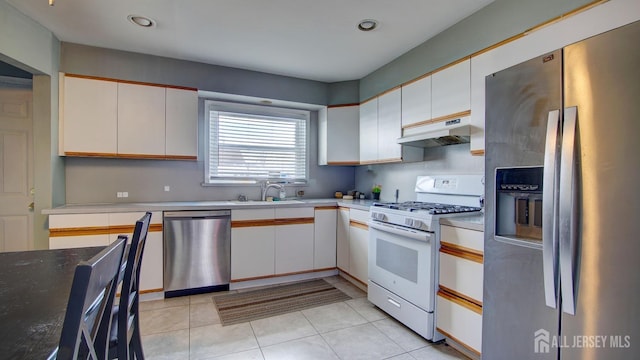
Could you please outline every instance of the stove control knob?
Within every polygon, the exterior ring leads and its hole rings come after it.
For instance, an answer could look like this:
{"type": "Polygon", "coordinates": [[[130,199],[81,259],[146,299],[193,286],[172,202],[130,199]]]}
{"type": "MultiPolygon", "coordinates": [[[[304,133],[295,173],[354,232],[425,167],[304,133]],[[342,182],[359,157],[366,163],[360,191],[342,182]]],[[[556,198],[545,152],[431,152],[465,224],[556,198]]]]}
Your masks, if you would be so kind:
{"type": "Polygon", "coordinates": [[[414,225],[414,220],[410,218],[405,218],[405,222],[404,220],[406,226],[413,227],[414,225]]]}
{"type": "Polygon", "coordinates": [[[385,219],[385,215],[381,213],[375,213],[375,212],[371,214],[371,217],[376,220],[380,221],[384,221],[385,219]]]}
{"type": "Polygon", "coordinates": [[[423,222],[419,220],[413,220],[413,227],[418,229],[423,227],[423,222]]]}

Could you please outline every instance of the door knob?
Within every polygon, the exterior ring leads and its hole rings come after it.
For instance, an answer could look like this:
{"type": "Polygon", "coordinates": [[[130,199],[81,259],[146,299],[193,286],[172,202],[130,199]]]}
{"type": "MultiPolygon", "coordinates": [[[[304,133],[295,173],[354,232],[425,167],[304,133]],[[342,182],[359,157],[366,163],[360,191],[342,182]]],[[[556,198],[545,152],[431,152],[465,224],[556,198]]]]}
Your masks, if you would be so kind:
{"type": "Polygon", "coordinates": [[[34,202],[31,202],[28,207],[29,211],[34,211],[34,202]]]}

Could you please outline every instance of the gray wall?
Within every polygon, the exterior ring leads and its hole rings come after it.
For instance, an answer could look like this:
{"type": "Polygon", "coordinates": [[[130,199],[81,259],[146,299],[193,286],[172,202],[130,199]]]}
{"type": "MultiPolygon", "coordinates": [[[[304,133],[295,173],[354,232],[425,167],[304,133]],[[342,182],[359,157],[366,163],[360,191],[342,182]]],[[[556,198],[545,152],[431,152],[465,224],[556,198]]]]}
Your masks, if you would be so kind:
{"type": "Polygon", "coordinates": [[[366,100],[384,91],[408,81],[508,38],[523,32],[537,25],[589,3],[594,0],[495,0],[495,1],[434,37],[418,46],[360,80],[360,100],[366,100]]]}
{"type": "Polygon", "coordinates": [[[60,71],[77,74],[137,81],[196,88],[200,90],[258,97],[321,105],[327,104],[328,84],[321,82],[258,72],[143,54],[88,46],[63,42],[61,48],[60,71]]]}

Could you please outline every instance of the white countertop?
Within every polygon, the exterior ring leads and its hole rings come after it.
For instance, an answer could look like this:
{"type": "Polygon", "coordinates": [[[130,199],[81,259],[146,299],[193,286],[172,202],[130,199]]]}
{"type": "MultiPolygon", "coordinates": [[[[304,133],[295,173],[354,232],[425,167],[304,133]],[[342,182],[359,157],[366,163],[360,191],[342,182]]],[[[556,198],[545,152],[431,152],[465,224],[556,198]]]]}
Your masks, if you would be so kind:
{"type": "Polygon", "coordinates": [[[471,230],[484,231],[484,213],[480,214],[467,216],[462,216],[446,218],[440,218],[440,225],[445,225],[463,228],[471,230]]]}
{"type": "Polygon", "coordinates": [[[79,204],[69,204],[50,209],[45,209],[41,212],[46,215],[57,214],[109,213],[118,212],[153,211],[207,210],[226,209],[241,209],[271,207],[293,207],[326,206],[336,205],[340,206],[357,208],[367,210],[373,202],[372,200],[346,200],[331,198],[325,198],[323,199],[298,199],[272,202],[252,201],[241,202],[237,201],[179,201],[157,202],[113,203],[79,204]]]}

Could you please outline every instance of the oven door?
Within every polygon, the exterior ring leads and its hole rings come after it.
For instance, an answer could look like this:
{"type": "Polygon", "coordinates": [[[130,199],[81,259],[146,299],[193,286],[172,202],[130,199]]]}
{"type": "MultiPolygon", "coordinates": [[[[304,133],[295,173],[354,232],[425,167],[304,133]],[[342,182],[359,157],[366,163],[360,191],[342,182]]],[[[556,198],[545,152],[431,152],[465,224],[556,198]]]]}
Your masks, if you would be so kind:
{"type": "Polygon", "coordinates": [[[434,261],[433,255],[435,234],[427,232],[405,228],[375,221],[370,221],[369,226],[369,280],[377,284],[407,301],[428,312],[434,311],[435,286],[434,261]]]}

